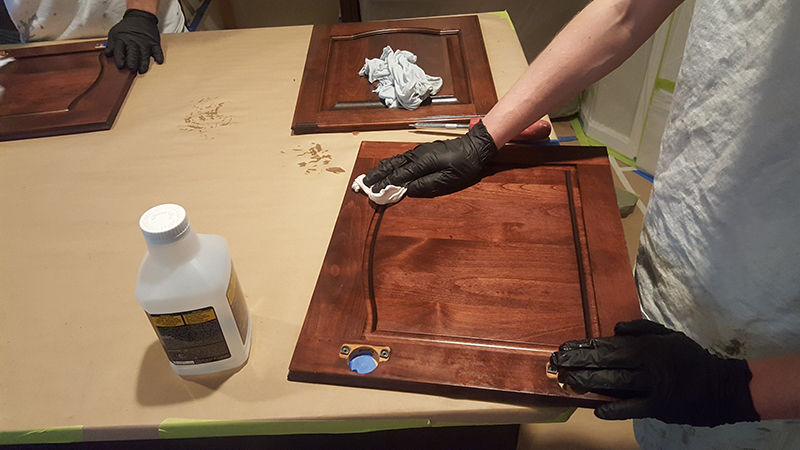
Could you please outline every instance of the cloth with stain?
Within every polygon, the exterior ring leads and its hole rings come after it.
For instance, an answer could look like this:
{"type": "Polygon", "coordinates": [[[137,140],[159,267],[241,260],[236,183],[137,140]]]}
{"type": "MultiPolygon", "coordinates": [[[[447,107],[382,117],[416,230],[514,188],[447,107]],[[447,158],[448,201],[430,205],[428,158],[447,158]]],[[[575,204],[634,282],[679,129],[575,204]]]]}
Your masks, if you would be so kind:
{"type": "Polygon", "coordinates": [[[371,186],[366,186],[363,180],[367,174],[362,174],[355,179],[351,187],[356,192],[363,192],[374,202],[379,205],[385,205],[397,203],[403,198],[407,191],[407,188],[393,185],[389,185],[383,188],[380,192],[376,193],[372,191],[371,186]]]}
{"type": "MultiPolygon", "coordinates": [[[[674,102],[663,138],[653,189],[643,227],[635,272],[643,316],[683,332],[714,354],[729,358],[752,359],[800,352],[800,143],[800,121],[796,112],[800,99],[800,52],[796,49],[800,36],[800,2],[789,0],[742,2],[738,0],[697,0],[674,96],[674,102]]],[[[701,428],[666,424],[650,419],[633,421],[636,435],[642,449],[680,448],[685,449],[800,449],[800,422],[768,421],[701,428]]]]}
{"type": "Polygon", "coordinates": [[[366,59],[365,64],[358,74],[367,77],[370,83],[378,82],[378,86],[374,91],[387,107],[415,110],[430,96],[436,94],[441,90],[443,82],[441,77],[428,76],[417,64],[417,56],[409,51],[403,50],[393,51],[389,45],[383,49],[382,55],[376,59],[366,59]]]}
{"type": "MultiPolygon", "coordinates": [[[[106,37],[110,29],[121,20],[126,9],[126,0],[6,0],[5,5],[23,43],[43,41],[106,37]]],[[[185,31],[185,18],[178,0],[159,1],[157,14],[160,33],[173,33],[185,31]]]]}

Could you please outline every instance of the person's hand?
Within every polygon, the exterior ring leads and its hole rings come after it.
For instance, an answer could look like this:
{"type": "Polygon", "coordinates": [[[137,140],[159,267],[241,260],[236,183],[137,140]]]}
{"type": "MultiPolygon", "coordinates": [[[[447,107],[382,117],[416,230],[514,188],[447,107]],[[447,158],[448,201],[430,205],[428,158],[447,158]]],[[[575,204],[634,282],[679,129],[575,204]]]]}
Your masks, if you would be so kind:
{"type": "Polygon", "coordinates": [[[464,188],[477,181],[485,161],[497,151],[494,141],[482,122],[478,122],[466,135],[450,140],[421,144],[408,152],[385,159],[367,172],[363,183],[372,187],[373,192],[378,192],[387,185],[407,186],[407,195],[414,197],[431,197],[451,193],[464,188]]]}
{"type": "Polygon", "coordinates": [[[751,374],[746,360],[724,359],[713,355],[682,333],[673,331],[659,324],[645,320],[617,323],[614,337],[565,342],[551,357],[550,363],[559,369],[559,381],[572,387],[622,399],[599,406],[595,411],[595,416],[604,419],[654,418],[664,422],[697,426],[712,426],[743,421],[759,421],[760,417],[754,408],[749,388],[751,374]]]}
{"type": "Polygon", "coordinates": [[[158,26],[158,18],[152,13],[135,9],[130,9],[125,12],[122,20],[110,29],[105,55],[109,57],[113,55],[116,66],[121,69],[126,67],[133,72],[137,71],[142,74],[148,71],[151,55],[157,63],[162,64],[164,59],[158,26]]]}

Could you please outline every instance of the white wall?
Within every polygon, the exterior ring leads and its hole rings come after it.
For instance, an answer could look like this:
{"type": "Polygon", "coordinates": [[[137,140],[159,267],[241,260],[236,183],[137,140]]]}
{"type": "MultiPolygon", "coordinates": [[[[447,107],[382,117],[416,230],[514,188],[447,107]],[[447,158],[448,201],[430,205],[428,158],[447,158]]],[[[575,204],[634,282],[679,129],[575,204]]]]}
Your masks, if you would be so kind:
{"type": "Polygon", "coordinates": [[[686,0],[645,44],[624,64],[586,91],[581,111],[586,134],[611,148],[626,158],[634,160],[637,168],[651,174],[655,173],[661,139],[672,102],[672,93],[681,63],[695,0],[686,0]]]}

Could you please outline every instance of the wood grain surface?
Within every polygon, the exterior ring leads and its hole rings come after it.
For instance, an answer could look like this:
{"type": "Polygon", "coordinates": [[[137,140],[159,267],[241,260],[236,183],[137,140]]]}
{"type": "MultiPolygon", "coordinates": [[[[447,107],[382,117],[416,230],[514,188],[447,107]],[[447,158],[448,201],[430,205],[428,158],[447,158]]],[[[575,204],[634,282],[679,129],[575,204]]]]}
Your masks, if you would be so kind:
{"type": "Polygon", "coordinates": [[[117,69],[112,60],[105,57],[102,52],[102,39],[73,43],[26,47],[6,50],[7,55],[17,59],[0,69],[0,85],[5,86],[5,93],[0,105],[0,140],[22,139],[110,129],[135,76],[130,71],[117,69]]]}
{"type": "MultiPolygon", "coordinates": [[[[462,191],[432,199],[407,198],[387,208],[374,205],[363,194],[347,191],[290,367],[289,380],[402,390],[497,401],[585,406],[604,401],[601,396],[568,394],[544,374],[550,353],[566,340],[612,335],[615,322],[641,317],[605,149],[586,147],[544,147],[506,146],[488,165],[480,182],[462,191]],[[379,366],[369,375],[351,372],[341,348],[346,345],[350,351],[389,348],[388,358],[370,350],[379,366]]],[[[362,142],[352,178],[367,171],[381,159],[411,149],[415,144],[362,142]]]]}
{"type": "Polygon", "coordinates": [[[331,131],[378,130],[407,128],[409,124],[426,119],[445,118],[449,120],[467,120],[471,117],[485,114],[498,101],[477,16],[321,25],[314,26],[291,129],[298,134],[331,131]],[[407,50],[419,56],[417,63],[428,75],[443,77],[443,88],[415,111],[386,108],[373,90],[374,86],[358,74],[367,59],[378,58],[387,44],[394,50],[407,50]]]}

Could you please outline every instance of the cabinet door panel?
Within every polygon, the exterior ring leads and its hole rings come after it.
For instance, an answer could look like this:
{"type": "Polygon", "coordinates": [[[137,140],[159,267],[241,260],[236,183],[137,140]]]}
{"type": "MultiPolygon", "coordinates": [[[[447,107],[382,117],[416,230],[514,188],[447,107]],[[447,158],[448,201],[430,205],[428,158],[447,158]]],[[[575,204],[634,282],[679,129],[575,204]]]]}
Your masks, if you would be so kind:
{"type": "Polygon", "coordinates": [[[6,90],[0,105],[0,140],[21,139],[110,129],[135,75],[129,71],[117,69],[113,62],[102,54],[102,39],[75,43],[25,47],[5,50],[6,55],[17,59],[0,69],[0,83],[6,90]]]}
{"type": "MultiPolygon", "coordinates": [[[[489,164],[480,182],[464,190],[434,199],[406,198],[394,206],[382,207],[370,203],[365,195],[347,191],[290,368],[289,379],[294,380],[402,390],[512,402],[554,402],[569,405],[593,405],[604,400],[601,396],[566,394],[544,371],[550,353],[566,340],[611,335],[615,322],[639,317],[638,305],[605,149],[566,147],[561,149],[507,146],[489,164]],[[350,370],[347,362],[364,353],[378,364],[371,373],[359,374],[350,370]]],[[[363,142],[352,178],[374,166],[379,160],[412,148],[414,144],[363,142]]]]}
{"type": "Polygon", "coordinates": [[[293,131],[298,134],[328,131],[345,131],[407,128],[413,122],[433,118],[446,118],[450,120],[467,120],[471,117],[485,114],[497,100],[477,15],[450,18],[320,25],[314,27],[292,126],[293,131]],[[429,75],[443,77],[443,86],[440,92],[416,110],[390,109],[383,105],[367,79],[358,75],[366,59],[378,58],[387,44],[395,50],[408,50],[418,56],[417,64],[429,75]]]}

